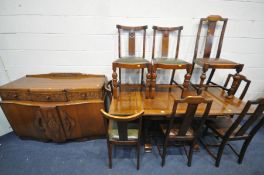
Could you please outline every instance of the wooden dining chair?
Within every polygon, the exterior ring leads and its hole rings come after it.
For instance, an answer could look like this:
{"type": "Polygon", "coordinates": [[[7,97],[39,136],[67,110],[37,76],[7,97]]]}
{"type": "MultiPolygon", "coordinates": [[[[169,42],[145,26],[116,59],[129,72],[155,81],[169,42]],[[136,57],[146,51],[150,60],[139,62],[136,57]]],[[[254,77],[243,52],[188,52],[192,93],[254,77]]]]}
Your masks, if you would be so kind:
{"type": "Polygon", "coordinates": [[[165,136],[165,139],[163,144],[162,153],[159,144],[158,148],[161,158],[162,156],[162,161],[161,165],[164,166],[165,164],[165,160],[167,153],[167,147],[169,146],[169,142],[175,142],[178,144],[175,146],[183,146],[187,145],[190,146],[189,152],[187,155],[187,151],[184,146],[185,153],[188,158],[188,166],[191,166],[193,150],[198,137],[200,134],[201,129],[209,113],[212,104],[212,100],[207,100],[200,96],[190,96],[183,99],[175,100],[173,106],[172,113],[169,117],[168,124],[161,124],[161,129],[165,136]],[[179,115],[176,112],[176,111],[186,109],[185,114],[179,115]],[[196,118],[200,120],[199,121],[194,128],[192,127],[193,123],[196,118]],[[199,114],[197,113],[198,105],[201,112],[199,114]],[[187,104],[187,109],[186,107],[187,104]]]}
{"type": "Polygon", "coordinates": [[[137,169],[139,169],[140,155],[140,144],[141,134],[142,120],[142,116],[145,112],[143,110],[133,115],[127,116],[117,116],[111,115],[107,113],[102,109],[101,108],[101,112],[104,117],[104,121],[106,130],[107,144],[108,148],[109,164],[109,168],[112,168],[112,145],[132,145],[136,146],[137,152],[137,169]]]}
{"type": "Polygon", "coordinates": [[[149,92],[151,77],[151,63],[147,60],[145,58],[145,50],[146,36],[146,32],[147,26],[138,26],[134,27],[128,26],[117,25],[118,33],[118,54],[119,58],[112,63],[112,67],[113,71],[112,75],[113,81],[113,94],[115,98],[118,96],[117,92],[118,94],[117,87],[121,88],[122,83],[121,82],[121,70],[122,68],[131,69],[141,69],[141,85],[140,83],[141,89],[144,85],[146,89],[146,98],[150,97],[149,96],[149,92]],[[122,55],[121,46],[121,37],[124,33],[128,33],[128,54],[125,56],[122,55]],[[136,33],[139,33],[140,37],[142,37],[142,56],[138,57],[136,56],[138,51],[136,51],[136,33]],[[146,83],[144,83],[144,71],[145,67],[148,71],[148,73],[146,76],[146,83]],[[117,79],[118,75],[117,75],[116,71],[117,67],[119,70],[119,82],[117,79]]]}
{"type": "Polygon", "coordinates": [[[183,30],[183,26],[173,27],[165,27],[153,26],[153,41],[152,54],[153,66],[152,75],[151,86],[151,90],[150,94],[151,98],[154,98],[155,94],[155,89],[158,84],[156,84],[156,80],[157,74],[156,76],[157,69],[168,69],[172,70],[172,72],[169,85],[165,85],[165,87],[172,87],[176,85],[182,89],[188,89],[191,76],[190,74],[192,69],[192,65],[184,60],[178,59],[179,50],[180,44],[181,31],[183,30]],[[183,85],[179,85],[174,79],[176,69],[186,69],[187,73],[185,77],[183,85]],[[162,36],[160,47],[161,46],[161,53],[158,55],[155,50],[160,50],[160,49],[156,49],[158,44],[156,46],[157,41],[156,37],[161,32],[162,36]],[[173,53],[174,49],[170,49],[170,45],[174,45],[173,44],[172,40],[175,40],[175,52],[174,57],[169,57],[169,50],[173,53]]]}
{"type": "MultiPolygon", "coordinates": [[[[238,89],[242,82],[246,83],[245,84],[245,85],[239,97],[237,97],[241,100],[243,100],[246,94],[251,83],[251,80],[247,79],[247,77],[243,75],[240,74],[239,78],[238,79],[236,88],[234,90],[234,95],[235,95],[238,89]]],[[[227,87],[229,83],[231,78],[232,78],[233,80],[235,75],[231,74],[228,74],[228,76],[223,87],[224,90],[229,91],[230,89],[231,88],[227,88],[227,87]]],[[[215,84],[212,82],[211,82],[211,83],[215,84]]]]}
{"type": "Polygon", "coordinates": [[[260,98],[254,101],[248,101],[240,115],[234,121],[230,118],[225,117],[223,118],[217,118],[213,120],[208,120],[205,125],[214,133],[216,137],[221,139],[221,142],[216,144],[211,144],[207,143],[202,140],[208,153],[216,160],[215,165],[217,167],[219,167],[221,158],[225,147],[227,144],[231,149],[238,157],[238,163],[241,164],[243,160],[246,151],[251,141],[257,132],[264,124],[264,118],[263,114],[264,108],[264,98],[260,98]],[[228,143],[232,141],[237,141],[239,140],[245,140],[239,154],[233,147],[228,143]],[[216,156],[210,149],[211,146],[215,146],[219,147],[217,154],[216,156]],[[256,107],[253,113],[249,115],[247,115],[252,108],[252,106],[256,106],[256,107]]]}
{"type": "Polygon", "coordinates": [[[200,77],[200,81],[199,85],[193,85],[200,94],[203,88],[203,87],[212,86],[220,86],[212,82],[212,79],[216,69],[235,69],[236,71],[232,85],[228,93],[228,98],[233,98],[235,90],[238,85],[238,80],[241,74],[239,74],[242,70],[244,65],[231,61],[227,59],[220,58],[223,43],[224,35],[228,19],[217,15],[212,15],[205,18],[201,18],[198,29],[195,47],[193,59],[193,69],[196,64],[202,67],[202,73],[200,77]],[[204,36],[201,35],[202,28],[205,28],[207,31],[205,39],[204,49],[202,58],[198,57],[199,50],[200,46],[200,38],[204,36]],[[214,45],[214,41],[217,41],[215,36],[215,32],[218,27],[220,28],[221,32],[219,40],[217,44],[217,51],[215,56],[212,55],[212,46],[214,45]],[[204,81],[206,78],[206,73],[211,68],[211,72],[205,85],[204,81]],[[222,28],[221,26],[222,23],[222,28]]]}

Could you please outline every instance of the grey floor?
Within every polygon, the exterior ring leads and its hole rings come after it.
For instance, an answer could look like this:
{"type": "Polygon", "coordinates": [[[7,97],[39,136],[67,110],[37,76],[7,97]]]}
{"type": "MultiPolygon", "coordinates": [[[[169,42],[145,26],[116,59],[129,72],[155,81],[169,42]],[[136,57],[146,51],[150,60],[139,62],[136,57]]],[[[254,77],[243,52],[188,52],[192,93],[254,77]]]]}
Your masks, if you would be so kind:
{"type": "MultiPolygon", "coordinates": [[[[264,128],[262,128],[256,136],[247,151],[244,161],[242,165],[237,164],[236,156],[231,152],[230,148],[226,148],[219,168],[215,168],[213,160],[202,147],[199,152],[194,152],[193,162],[191,168],[186,165],[186,159],[182,149],[176,148],[169,150],[169,154],[166,160],[166,165],[162,168],[160,164],[161,160],[155,146],[152,153],[144,153],[142,147],[141,152],[141,166],[139,171],[136,170],[135,159],[135,150],[125,147],[119,147],[114,150],[113,169],[108,169],[107,160],[107,155],[106,140],[102,139],[80,142],[70,142],[61,144],[51,143],[44,143],[37,141],[19,139],[13,132],[0,137],[0,175],[14,175],[18,174],[31,175],[50,175],[54,174],[58,175],[89,174],[104,175],[102,174],[119,175],[150,174],[169,174],[186,175],[190,174],[201,175],[235,174],[244,175],[257,175],[264,174],[264,128]]],[[[235,147],[239,147],[240,143],[235,143],[235,147]]]]}

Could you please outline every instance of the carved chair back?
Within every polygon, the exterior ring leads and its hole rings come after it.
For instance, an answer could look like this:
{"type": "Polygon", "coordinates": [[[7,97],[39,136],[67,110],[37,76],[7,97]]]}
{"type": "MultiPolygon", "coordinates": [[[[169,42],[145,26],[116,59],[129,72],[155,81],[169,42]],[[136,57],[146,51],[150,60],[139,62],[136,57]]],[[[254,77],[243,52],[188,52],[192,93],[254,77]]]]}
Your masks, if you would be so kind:
{"type": "Polygon", "coordinates": [[[228,139],[231,135],[235,135],[233,136],[238,138],[238,139],[246,134],[247,135],[250,137],[253,137],[256,133],[264,124],[264,118],[263,114],[264,108],[264,98],[259,98],[258,100],[252,101],[249,100],[246,104],[242,112],[241,113],[232,125],[227,131],[225,134],[224,138],[228,139]],[[256,107],[252,115],[250,115],[247,117],[246,117],[249,110],[253,105],[256,105],[256,107]]]}
{"type": "Polygon", "coordinates": [[[216,15],[212,15],[205,18],[201,18],[200,21],[198,29],[195,47],[194,55],[193,59],[195,60],[197,57],[199,45],[199,43],[201,36],[201,31],[203,27],[204,26],[205,26],[207,30],[206,34],[204,50],[203,55],[204,58],[210,58],[214,39],[215,32],[216,28],[221,24],[218,24],[222,22],[222,25],[220,37],[217,49],[217,52],[215,57],[216,59],[220,57],[223,41],[225,31],[228,19],[227,18],[223,18],[220,16],[216,15]]]}
{"type": "MultiPolygon", "coordinates": [[[[237,83],[238,83],[236,88],[234,89],[234,93],[235,95],[239,87],[242,82],[245,82],[245,85],[239,97],[240,100],[244,100],[242,99],[244,98],[251,83],[252,82],[245,77],[246,76],[240,75],[237,83]]],[[[231,74],[228,74],[228,76],[223,87],[226,90],[230,91],[230,89],[227,89],[227,87],[232,76],[233,80],[235,75],[231,74]]]]}
{"type": "Polygon", "coordinates": [[[197,126],[195,130],[194,137],[195,138],[197,137],[205,121],[205,120],[208,116],[212,104],[212,100],[207,100],[200,96],[189,96],[184,99],[175,100],[174,103],[171,116],[170,117],[170,121],[166,134],[166,136],[168,136],[172,127],[173,127],[174,121],[178,116],[177,116],[176,112],[179,105],[180,104],[187,104],[187,106],[185,114],[183,115],[183,119],[181,122],[179,130],[177,134],[178,137],[179,135],[182,139],[183,138],[188,135],[186,135],[188,130],[190,129],[193,122],[195,118],[197,109],[199,105],[203,104],[206,106],[204,107],[203,108],[203,113],[202,113],[200,121],[199,126],[197,126]]]}
{"type": "Polygon", "coordinates": [[[156,37],[157,33],[161,33],[162,34],[161,47],[161,57],[164,58],[168,58],[169,52],[170,34],[175,33],[177,33],[178,34],[174,36],[176,42],[175,47],[176,45],[175,55],[175,59],[179,58],[178,57],[180,42],[181,31],[183,30],[183,26],[175,27],[165,27],[153,26],[153,38],[152,55],[152,59],[156,58],[155,54],[156,44],[156,37]]]}
{"type": "Polygon", "coordinates": [[[136,32],[141,33],[143,32],[143,38],[142,43],[143,45],[142,58],[145,58],[145,49],[146,37],[146,33],[147,25],[143,26],[128,26],[116,25],[116,26],[118,30],[118,50],[119,58],[122,58],[121,51],[121,36],[123,32],[128,32],[128,56],[131,57],[135,56],[136,54],[136,32]]]}

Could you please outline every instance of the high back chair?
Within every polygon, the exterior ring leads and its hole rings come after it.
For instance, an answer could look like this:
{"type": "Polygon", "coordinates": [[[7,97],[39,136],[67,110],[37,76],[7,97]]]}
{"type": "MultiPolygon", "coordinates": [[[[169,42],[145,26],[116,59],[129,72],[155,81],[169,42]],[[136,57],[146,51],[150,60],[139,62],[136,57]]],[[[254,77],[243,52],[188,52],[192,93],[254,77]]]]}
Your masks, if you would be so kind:
{"type": "Polygon", "coordinates": [[[234,69],[236,70],[236,74],[235,74],[233,83],[229,91],[228,92],[228,98],[233,98],[234,92],[237,86],[237,82],[239,78],[239,74],[242,70],[244,65],[226,59],[220,58],[223,43],[224,35],[228,19],[217,15],[212,15],[205,18],[201,18],[200,21],[197,34],[193,59],[193,69],[195,65],[196,64],[202,67],[202,73],[200,77],[200,82],[198,86],[194,86],[200,94],[201,92],[203,87],[212,86],[221,86],[211,82],[216,69],[234,69]],[[203,56],[201,57],[198,56],[199,51],[198,49],[204,47],[200,47],[200,41],[202,28],[204,28],[207,30],[205,38],[204,50],[203,51],[203,56]],[[215,40],[216,42],[215,32],[218,27],[220,28],[221,32],[220,36],[219,41],[217,44],[217,51],[215,56],[212,55],[212,45],[213,47],[215,40]],[[206,83],[206,85],[204,85],[204,81],[206,78],[206,72],[211,68],[211,72],[206,83]]]}
{"type": "Polygon", "coordinates": [[[136,146],[137,152],[137,169],[139,169],[140,155],[140,144],[141,134],[142,120],[142,116],[144,113],[144,111],[141,111],[133,115],[127,116],[117,116],[111,115],[107,113],[103,110],[101,110],[101,112],[104,118],[104,120],[106,131],[107,142],[108,150],[109,164],[109,168],[112,168],[112,145],[132,145],[136,146]]]}
{"type": "Polygon", "coordinates": [[[181,31],[183,30],[183,26],[175,27],[165,27],[153,26],[153,43],[152,52],[153,68],[152,73],[151,94],[151,98],[154,98],[155,94],[155,90],[156,86],[158,86],[156,83],[156,77],[157,77],[156,73],[157,69],[168,69],[172,70],[172,72],[169,85],[165,85],[165,86],[172,87],[173,84],[181,88],[182,89],[188,89],[191,75],[190,75],[192,67],[193,66],[189,63],[183,60],[178,59],[179,50],[180,44],[181,31]],[[183,85],[179,85],[174,79],[176,69],[186,69],[187,73],[185,77],[183,85]],[[159,33],[163,34],[162,35],[161,44],[161,52],[160,57],[156,55],[157,46],[156,44],[157,42],[156,35],[159,33]],[[175,40],[175,56],[171,58],[169,56],[169,51],[173,52],[174,49],[169,50],[171,44],[173,44],[172,40],[175,40]],[[170,36],[171,34],[171,38],[173,37],[174,38],[170,40],[170,36]]]}
{"type": "Polygon", "coordinates": [[[257,132],[264,124],[264,118],[263,114],[264,108],[264,98],[260,98],[254,101],[248,101],[240,115],[234,121],[230,118],[218,118],[214,120],[210,120],[206,122],[206,126],[211,130],[212,130],[215,135],[222,140],[219,144],[214,144],[204,143],[206,149],[211,156],[216,159],[215,165],[217,168],[220,164],[220,162],[225,146],[228,145],[231,149],[238,157],[238,163],[241,164],[243,160],[246,151],[251,141],[257,132]],[[238,140],[245,140],[239,154],[229,143],[229,142],[238,140]],[[218,151],[216,156],[209,148],[211,146],[215,146],[219,147],[218,151]],[[256,106],[254,112],[248,116],[246,115],[252,110],[252,106],[256,106]]]}
{"type": "Polygon", "coordinates": [[[149,93],[149,89],[151,77],[151,63],[147,60],[145,58],[145,50],[146,36],[146,32],[147,26],[138,26],[134,27],[128,26],[117,25],[118,33],[118,52],[119,58],[112,63],[113,75],[112,73],[113,83],[113,95],[115,98],[118,96],[117,87],[121,88],[121,68],[134,69],[141,69],[141,87],[144,86],[146,87],[146,96],[148,99],[149,93]],[[121,46],[121,37],[123,33],[128,33],[128,54],[125,56],[122,55],[121,46]],[[142,38],[142,56],[138,57],[136,55],[137,53],[136,48],[136,33],[140,34],[142,38]],[[148,73],[146,78],[146,82],[145,84],[143,80],[144,74],[144,69],[146,68],[148,69],[148,73]],[[116,71],[117,67],[119,70],[119,82],[117,79],[118,75],[117,75],[116,71]]]}
{"type": "Polygon", "coordinates": [[[212,104],[212,100],[207,100],[200,96],[189,96],[184,99],[176,100],[174,102],[172,113],[169,117],[169,121],[167,125],[161,124],[162,131],[165,135],[165,140],[163,144],[163,149],[161,154],[160,146],[158,146],[159,152],[162,158],[162,166],[164,166],[167,153],[167,147],[169,146],[169,142],[174,142],[178,143],[178,146],[182,146],[189,145],[190,149],[188,155],[186,150],[184,146],[184,150],[188,158],[188,166],[191,166],[193,150],[195,144],[197,140],[197,138],[200,134],[201,129],[209,113],[212,104]],[[183,105],[187,105],[185,113],[181,115],[177,115],[176,111],[181,109],[183,105]],[[192,127],[193,123],[196,118],[199,118],[199,121],[195,128],[192,127]],[[197,114],[198,105],[200,108],[201,112],[197,114]],[[176,119],[182,119],[180,122],[176,119]],[[205,106],[199,106],[199,105],[203,104],[205,106]]]}

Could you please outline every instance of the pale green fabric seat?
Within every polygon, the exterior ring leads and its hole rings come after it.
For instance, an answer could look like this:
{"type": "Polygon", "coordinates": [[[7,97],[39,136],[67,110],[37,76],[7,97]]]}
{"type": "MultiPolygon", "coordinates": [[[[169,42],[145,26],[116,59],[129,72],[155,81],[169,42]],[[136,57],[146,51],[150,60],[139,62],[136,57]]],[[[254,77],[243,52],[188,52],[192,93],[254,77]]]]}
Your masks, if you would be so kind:
{"type": "Polygon", "coordinates": [[[159,64],[174,65],[178,65],[187,64],[189,63],[183,60],[172,58],[155,58],[154,60],[154,64],[159,64]]]}
{"type": "MultiPolygon", "coordinates": [[[[115,121],[111,120],[109,122],[109,131],[108,129],[109,135],[109,139],[115,140],[119,140],[119,137],[117,123],[115,121]]],[[[128,131],[127,129],[128,135],[128,140],[133,140],[138,139],[138,125],[133,123],[128,123],[128,131]]]]}
{"type": "Polygon", "coordinates": [[[114,61],[113,63],[126,64],[144,64],[151,63],[147,60],[142,58],[136,57],[128,57],[124,58],[120,58],[114,61]]]}

